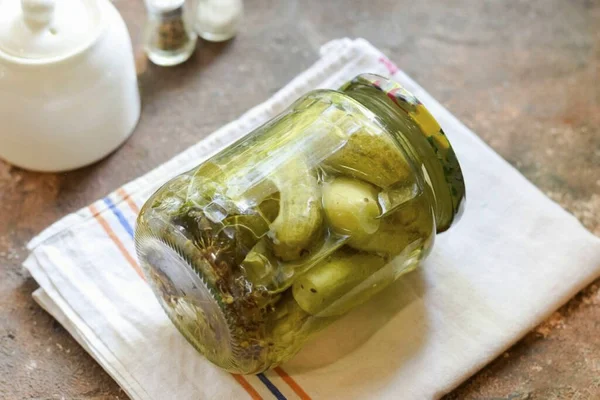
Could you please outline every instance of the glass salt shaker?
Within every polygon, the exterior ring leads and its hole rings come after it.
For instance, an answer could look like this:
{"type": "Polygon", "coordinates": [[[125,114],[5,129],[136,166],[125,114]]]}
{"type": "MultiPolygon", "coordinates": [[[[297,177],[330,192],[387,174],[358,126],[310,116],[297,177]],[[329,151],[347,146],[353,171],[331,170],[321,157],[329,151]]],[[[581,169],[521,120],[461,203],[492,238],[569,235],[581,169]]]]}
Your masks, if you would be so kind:
{"type": "Polygon", "coordinates": [[[146,0],[147,18],[144,35],[146,52],[149,59],[154,63],[161,66],[173,66],[184,62],[190,57],[196,46],[197,36],[193,30],[193,24],[194,12],[197,4],[195,0],[146,0]]]}
{"type": "Polygon", "coordinates": [[[198,5],[196,14],[195,29],[198,35],[202,38],[208,41],[217,42],[229,40],[236,34],[243,15],[243,4],[242,0],[198,0],[198,5]]]}

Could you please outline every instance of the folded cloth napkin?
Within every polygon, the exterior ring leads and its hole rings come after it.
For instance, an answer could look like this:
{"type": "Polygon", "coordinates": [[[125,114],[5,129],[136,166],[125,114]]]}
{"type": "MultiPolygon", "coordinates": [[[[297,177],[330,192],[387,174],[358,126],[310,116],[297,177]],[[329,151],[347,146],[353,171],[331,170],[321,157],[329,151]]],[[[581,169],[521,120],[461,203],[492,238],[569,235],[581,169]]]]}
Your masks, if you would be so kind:
{"type": "Polygon", "coordinates": [[[488,363],[600,274],[600,240],[584,229],[576,219],[546,197],[367,41],[340,39],[322,46],[322,58],[271,98],[155,170],[49,227],[29,243],[30,255],[24,264],[41,286],[34,294],[36,300],[72,334],[133,399],[240,399],[245,398],[310,399],[422,399],[439,398],[488,363]],[[213,366],[189,345],[167,318],[140,274],[132,240],[136,215],[147,197],[169,178],[200,163],[203,159],[285,109],[297,96],[316,88],[334,88],[363,71],[391,76],[416,95],[435,116],[450,138],[462,165],[467,186],[467,205],[462,220],[446,233],[437,237],[433,252],[421,268],[407,276],[369,302],[338,321],[308,344],[293,360],[282,367],[256,376],[235,376],[213,366]]]}

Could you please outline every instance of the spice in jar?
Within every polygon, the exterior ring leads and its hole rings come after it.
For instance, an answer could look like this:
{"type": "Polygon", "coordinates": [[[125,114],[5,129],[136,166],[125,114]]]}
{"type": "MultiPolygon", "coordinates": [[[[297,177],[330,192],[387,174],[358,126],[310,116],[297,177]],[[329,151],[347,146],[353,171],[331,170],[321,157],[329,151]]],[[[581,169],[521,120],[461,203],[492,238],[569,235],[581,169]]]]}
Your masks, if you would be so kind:
{"type": "Polygon", "coordinates": [[[157,65],[168,66],[179,64],[185,61],[190,57],[194,50],[197,38],[192,28],[193,2],[189,2],[184,0],[147,0],[146,4],[148,15],[145,31],[145,48],[149,59],[157,65]]]}

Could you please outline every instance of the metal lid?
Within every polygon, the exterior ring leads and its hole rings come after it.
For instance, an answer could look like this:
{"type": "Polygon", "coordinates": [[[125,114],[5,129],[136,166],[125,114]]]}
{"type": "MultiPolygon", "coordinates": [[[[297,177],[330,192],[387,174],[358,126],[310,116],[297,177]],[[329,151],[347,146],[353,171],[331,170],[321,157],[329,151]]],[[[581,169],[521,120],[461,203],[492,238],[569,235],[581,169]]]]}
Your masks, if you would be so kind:
{"type": "Polygon", "coordinates": [[[452,212],[450,216],[445,213],[438,213],[438,221],[437,231],[442,232],[448,229],[452,223],[459,219],[463,210],[465,199],[465,183],[460,165],[451,144],[438,123],[423,104],[410,92],[397,82],[375,74],[361,74],[343,86],[340,90],[345,91],[362,86],[374,88],[381,91],[409,118],[414,122],[431,147],[443,170],[443,176],[452,204],[452,212]]]}
{"type": "Polygon", "coordinates": [[[26,61],[42,61],[48,59],[62,58],[77,52],[86,47],[95,39],[101,26],[101,10],[96,0],[2,0],[0,4],[0,53],[26,61]]]}

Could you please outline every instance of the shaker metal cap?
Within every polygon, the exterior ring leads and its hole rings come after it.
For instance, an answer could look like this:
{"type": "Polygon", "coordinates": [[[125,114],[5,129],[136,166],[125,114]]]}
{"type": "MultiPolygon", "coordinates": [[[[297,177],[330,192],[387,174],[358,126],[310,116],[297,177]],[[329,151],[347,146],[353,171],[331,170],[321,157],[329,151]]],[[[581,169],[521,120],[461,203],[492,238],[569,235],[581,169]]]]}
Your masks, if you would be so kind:
{"type": "Polygon", "coordinates": [[[79,52],[93,42],[99,33],[101,27],[102,10],[97,0],[2,0],[0,4],[0,57],[4,56],[15,61],[32,62],[60,59],[79,52]]]}

